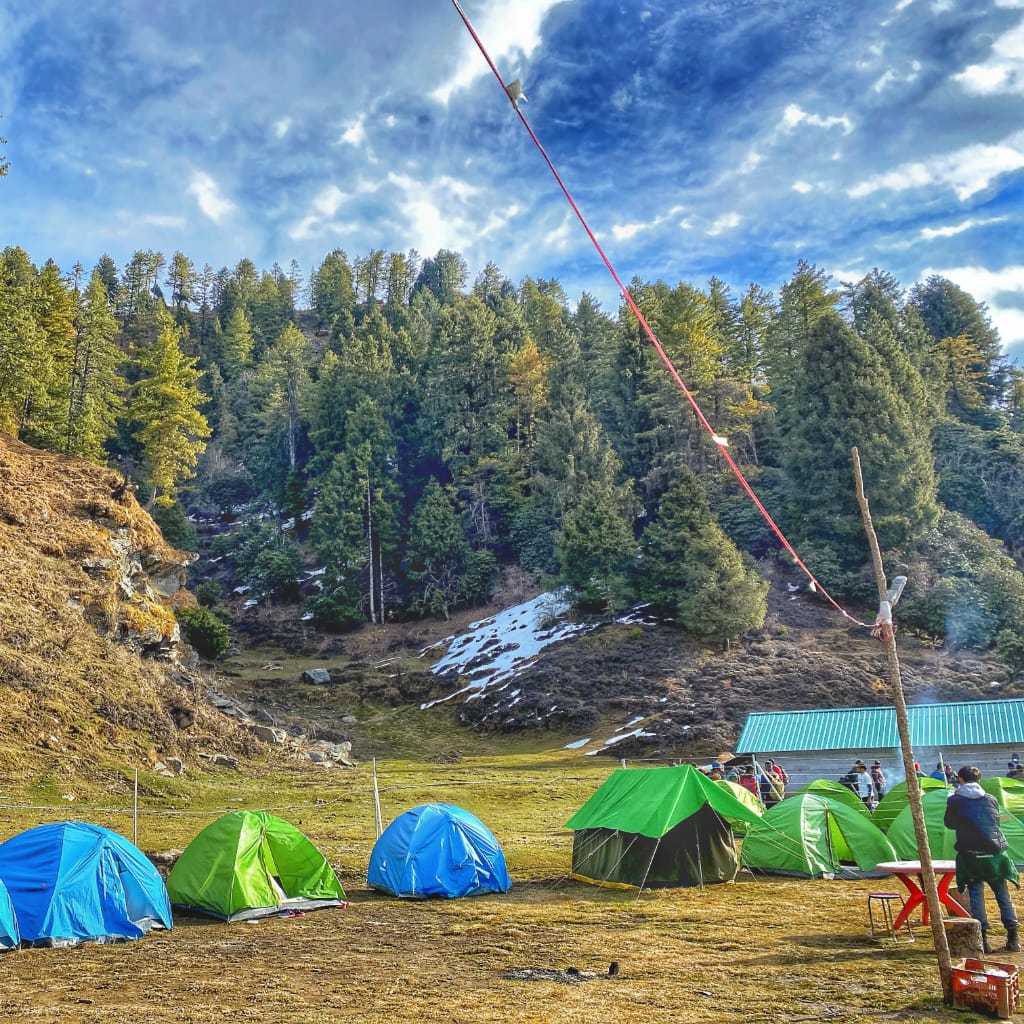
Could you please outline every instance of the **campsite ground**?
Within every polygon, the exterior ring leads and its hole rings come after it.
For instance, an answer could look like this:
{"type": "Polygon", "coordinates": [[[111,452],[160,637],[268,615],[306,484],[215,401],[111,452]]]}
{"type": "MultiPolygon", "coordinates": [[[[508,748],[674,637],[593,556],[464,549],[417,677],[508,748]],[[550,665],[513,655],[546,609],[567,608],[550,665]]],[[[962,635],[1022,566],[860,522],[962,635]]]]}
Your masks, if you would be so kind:
{"type": "MultiPolygon", "coordinates": [[[[365,870],[373,839],[370,771],[259,770],[245,778],[227,771],[184,780],[144,779],[140,843],[147,852],[182,846],[222,809],[244,807],[274,808],[304,829],[334,862],[352,901],[348,909],[234,926],[181,916],[173,930],[134,944],[21,952],[0,960],[0,1020],[7,1022],[95,1022],[105,1024],[202,1024],[232,1020],[313,1024],[340,1021],[379,1022],[650,1022],[903,1021],[974,1020],[940,1007],[926,932],[912,945],[885,949],[866,939],[865,894],[879,884],[749,879],[710,888],[635,894],[597,889],[566,880],[571,842],[560,826],[610,770],[608,760],[538,751],[467,757],[454,765],[394,760],[379,765],[384,819],[427,799],[457,802],[485,818],[503,842],[516,884],[509,896],[420,903],[389,899],[367,892],[365,870]],[[576,983],[506,980],[506,971],[529,967],[604,972],[612,959],[621,963],[620,977],[576,983]]],[[[45,820],[75,815],[132,833],[123,779],[67,789],[52,779],[13,794],[30,807],[0,809],[0,838],[45,820]]]]}

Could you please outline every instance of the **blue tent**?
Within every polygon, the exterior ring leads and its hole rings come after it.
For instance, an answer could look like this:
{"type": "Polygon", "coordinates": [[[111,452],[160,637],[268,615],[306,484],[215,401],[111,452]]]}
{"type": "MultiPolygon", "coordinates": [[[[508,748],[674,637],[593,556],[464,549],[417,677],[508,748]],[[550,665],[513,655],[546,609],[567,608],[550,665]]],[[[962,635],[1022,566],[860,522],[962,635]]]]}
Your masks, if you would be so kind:
{"type": "Polygon", "coordinates": [[[13,906],[6,888],[0,880],[0,951],[15,948],[19,945],[20,939],[18,926],[13,906]]]}
{"type": "Polygon", "coordinates": [[[81,822],[66,822],[43,825],[22,833],[0,844],[0,880],[5,884],[16,913],[23,941],[44,945],[67,945],[82,941],[104,941],[139,938],[153,926],[172,927],[171,910],[165,886],[154,865],[130,841],[105,828],[81,822]]]}
{"type": "Polygon", "coordinates": [[[370,885],[396,896],[420,898],[439,896],[451,898],[490,892],[507,892],[511,885],[502,849],[491,831],[476,817],[463,809],[452,805],[435,803],[415,807],[396,818],[377,840],[370,858],[368,880],[370,885]]]}

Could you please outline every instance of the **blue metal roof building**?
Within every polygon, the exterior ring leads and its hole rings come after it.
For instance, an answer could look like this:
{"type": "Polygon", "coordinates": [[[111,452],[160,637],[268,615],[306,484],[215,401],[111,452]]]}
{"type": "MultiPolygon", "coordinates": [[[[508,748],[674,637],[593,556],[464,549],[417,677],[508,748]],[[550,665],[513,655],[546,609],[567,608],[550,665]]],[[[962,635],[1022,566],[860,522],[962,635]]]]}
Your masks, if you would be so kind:
{"type": "MultiPolygon", "coordinates": [[[[894,750],[899,744],[894,707],[877,707],[754,713],[749,715],[736,748],[736,753],[769,754],[797,752],[894,750]]],[[[933,749],[1024,745],[1024,698],[915,705],[908,707],[912,744],[915,749],[933,749]]]]}

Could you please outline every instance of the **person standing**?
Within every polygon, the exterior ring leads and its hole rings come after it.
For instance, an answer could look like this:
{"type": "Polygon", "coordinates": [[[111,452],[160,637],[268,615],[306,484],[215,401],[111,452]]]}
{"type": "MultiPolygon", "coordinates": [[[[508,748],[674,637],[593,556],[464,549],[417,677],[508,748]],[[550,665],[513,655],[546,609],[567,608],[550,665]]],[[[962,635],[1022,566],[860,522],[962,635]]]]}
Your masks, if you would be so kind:
{"type": "Polygon", "coordinates": [[[858,762],[855,768],[855,778],[856,792],[869,810],[872,808],[874,790],[872,781],[863,762],[858,762]]]}
{"type": "Polygon", "coordinates": [[[968,891],[971,913],[981,926],[984,953],[992,952],[987,936],[989,926],[985,906],[985,884],[993,891],[1007,935],[1006,952],[1019,952],[1018,921],[1007,883],[1012,882],[1019,887],[1018,871],[1007,851],[1007,842],[999,826],[999,805],[980,785],[981,771],[973,766],[963,766],[957,774],[959,786],[948,799],[944,819],[945,826],[956,833],[956,882],[958,889],[968,891]]]}
{"type": "Polygon", "coordinates": [[[871,766],[870,775],[875,791],[876,799],[880,802],[885,793],[887,780],[880,761],[876,759],[871,766]]]}

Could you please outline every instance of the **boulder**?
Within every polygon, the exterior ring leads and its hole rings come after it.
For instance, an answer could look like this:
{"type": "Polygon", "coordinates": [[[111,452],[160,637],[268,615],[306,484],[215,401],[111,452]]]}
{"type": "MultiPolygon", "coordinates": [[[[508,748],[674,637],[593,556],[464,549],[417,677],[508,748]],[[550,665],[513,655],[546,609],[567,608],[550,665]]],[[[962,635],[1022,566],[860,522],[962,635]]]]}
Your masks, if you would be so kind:
{"type": "Polygon", "coordinates": [[[170,756],[165,758],[165,764],[174,776],[179,776],[185,773],[185,767],[183,762],[179,757],[170,756]]]}
{"type": "Polygon", "coordinates": [[[249,729],[255,737],[264,742],[269,744],[280,745],[285,743],[287,736],[286,731],[269,725],[254,723],[249,725],[249,729]]]}
{"type": "Polygon", "coordinates": [[[225,767],[234,770],[239,767],[239,760],[233,756],[221,753],[218,753],[213,756],[211,763],[215,766],[220,767],[225,767]]]}
{"type": "Polygon", "coordinates": [[[305,670],[302,674],[300,681],[317,685],[330,685],[332,680],[330,673],[326,668],[314,668],[305,670]]]}

